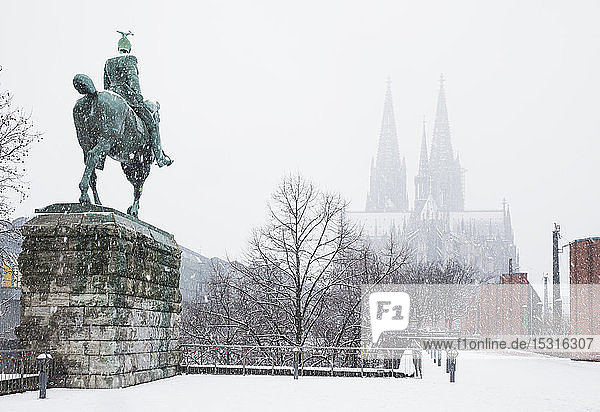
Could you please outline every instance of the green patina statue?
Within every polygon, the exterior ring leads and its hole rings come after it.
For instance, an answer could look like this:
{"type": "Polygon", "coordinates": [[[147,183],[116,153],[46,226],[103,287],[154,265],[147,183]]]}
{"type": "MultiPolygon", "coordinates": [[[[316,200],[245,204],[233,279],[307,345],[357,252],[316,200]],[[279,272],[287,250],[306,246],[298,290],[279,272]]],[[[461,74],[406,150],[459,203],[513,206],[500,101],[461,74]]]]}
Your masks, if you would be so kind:
{"type": "Polygon", "coordinates": [[[152,143],[153,152],[159,167],[172,164],[172,160],[165,155],[162,150],[158,125],[152,114],[152,109],[145,104],[140,89],[137,64],[137,58],[130,54],[131,50],[131,43],[126,36],[134,34],[130,32],[126,33],[118,31],[122,36],[118,43],[119,56],[108,59],[105,65],[104,72],[104,89],[112,91],[122,96],[132,108],[134,111],[144,122],[149,131],[152,143]]]}
{"type": "Polygon", "coordinates": [[[77,101],[73,110],[74,121],[79,142],[84,152],[85,170],[79,186],[81,192],[80,203],[91,203],[87,192],[91,184],[95,204],[101,204],[96,187],[97,178],[95,169],[102,169],[107,155],[120,162],[128,179],[134,187],[134,203],[127,211],[130,215],[137,216],[139,207],[139,200],[144,182],[149,174],[151,164],[155,160],[160,167],[172,165],[173,161],[163,153],[158,127],[159,119],[158,111],[161,106],[156,102],[145,101],[142,96],[140,90],[136,57],[130,54],[131,44],[128,38],[132,33],[119,32],[122,36],[117,44],[121,55],[110,59],[106,62],[104,72],[104,86],[107,91],[98,92],[90,78],[83,74],[76,75],[73,80],[74,87],[84,96],[77,101]]]}

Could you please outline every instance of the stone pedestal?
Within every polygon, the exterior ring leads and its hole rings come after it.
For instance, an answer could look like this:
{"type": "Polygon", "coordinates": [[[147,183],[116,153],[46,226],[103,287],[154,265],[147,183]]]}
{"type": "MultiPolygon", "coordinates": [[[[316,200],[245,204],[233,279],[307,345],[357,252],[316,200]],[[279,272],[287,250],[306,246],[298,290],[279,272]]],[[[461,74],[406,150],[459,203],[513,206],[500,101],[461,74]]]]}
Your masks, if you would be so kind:
{"type": "Polygon", "coordinates": [[[179,356],[178,344],[181,297],[179,286],[180,251],[172,235],[113,209],[97,206],[84,206],[77,204],[56,204],[37,211],[38,215],[23,227],[23,250],[18,259],[22,276],[22,320],[17,332],[21,346],[38,350],[50,350],[55,359],[57,386],[84,388],[112,388],[129,386],[175,375],[179,356]]]}

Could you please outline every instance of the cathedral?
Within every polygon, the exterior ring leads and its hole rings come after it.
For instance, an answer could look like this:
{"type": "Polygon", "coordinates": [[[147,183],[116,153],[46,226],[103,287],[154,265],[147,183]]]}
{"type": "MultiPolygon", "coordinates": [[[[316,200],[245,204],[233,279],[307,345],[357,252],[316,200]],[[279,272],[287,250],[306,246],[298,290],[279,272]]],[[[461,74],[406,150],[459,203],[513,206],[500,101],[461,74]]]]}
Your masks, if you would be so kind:
{"type": "Polygon", "coordinates": [[[437,106],[430,147],[428,145],[425,124],[423,128],[417,174],[414,178],[414,201],[411,208],[407,189],[406,160],[400,156],[390,83],[388,79],[384,102],[383,117],[376,157],[371,161],[369,189],[364,212],[352,212],[350,216],[362,224],[368,236],[375,239],[382,239],[393,235],[409,246],[418,261],[429,261],[453,259],[472,265],[479,270],[482,278],[498,280],[501,273],[508,273],[509,259],[512,259],[514,271],[519,268],[509,209],[505,201],[501,210],[465,210],[464,172],[459,159],[454,153],[448,117],[444,79],[442,75],[437,101],[437,106]]]}

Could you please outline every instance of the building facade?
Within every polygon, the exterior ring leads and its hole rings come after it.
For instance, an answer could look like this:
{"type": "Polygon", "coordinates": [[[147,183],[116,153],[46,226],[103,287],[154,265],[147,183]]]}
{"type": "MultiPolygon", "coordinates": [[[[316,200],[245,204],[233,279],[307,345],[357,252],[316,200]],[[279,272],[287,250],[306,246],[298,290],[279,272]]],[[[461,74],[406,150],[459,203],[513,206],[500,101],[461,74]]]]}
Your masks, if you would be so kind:
{"type": "Polygon", "coordinates": [[[413,252],[417,260],[427,261],[455,259],[474,266],[479,269],[483,277],[498,280],[501,273],[507,273],[509,259],[513,259],[517,271],[518,261],[509,209],[505,201],[502,209],[478,210],[465,210],[464,171],[453,149],[444,80],[441,76],[431,143],[429,147],[424,123],[421,138],[421,147],[417,173],[414,179],[414,204],[409,205],[406,181],[406,162],[400,155],[393,109],[391,86],[388,80],[385,96],[384,112],[378,146],[376,160],[372,160],[370,182],[365,211],[351,213],[352,217],[361,223],[369,237],[379,239],[392,235],[406,243],[413,252]]]}
{"type": "MultiPolygon", "coordinates": [[[[571,335],[584,335],[589,336],[600,335],[600,238],[577,239],[569,244],[570,250],[570,328],[571,335]]],[[[600,361],[600,352],[572,352],[571,359],[600,361]]]]}

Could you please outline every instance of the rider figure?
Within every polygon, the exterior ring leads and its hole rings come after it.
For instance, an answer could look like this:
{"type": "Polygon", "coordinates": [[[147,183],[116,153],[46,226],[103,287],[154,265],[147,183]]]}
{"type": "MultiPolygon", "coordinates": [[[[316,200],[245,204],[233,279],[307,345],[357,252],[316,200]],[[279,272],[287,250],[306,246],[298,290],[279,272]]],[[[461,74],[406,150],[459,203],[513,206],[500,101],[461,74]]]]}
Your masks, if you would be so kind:
{"type": "Polygon", "coordinates": [[[119,56],[107,59],[104,70],[104,89],[112,91],[122,96],[133,110],[142,120],[146,125],[149,131],[154,155],[159,167],[172,165],[173,161],[164,153],[162,149],[158,124],[150,110],[146,105],[140,90],[137,63],[137,58],[130,54],[131,48],[131,44],[127,37],[131,32],[126,33],[118,32],[123,35],[119,40],[118,44],[119,56]]]}

